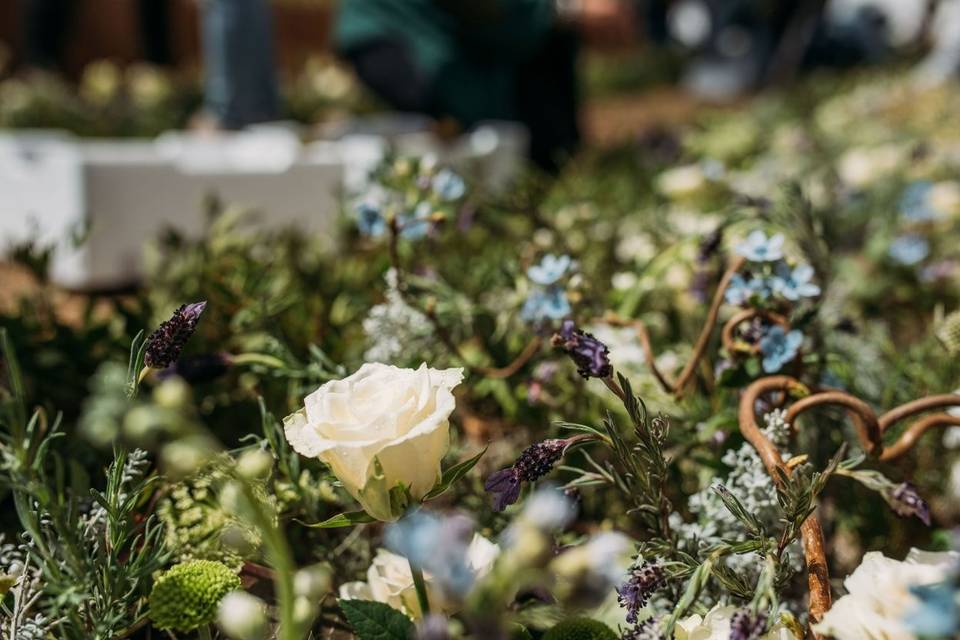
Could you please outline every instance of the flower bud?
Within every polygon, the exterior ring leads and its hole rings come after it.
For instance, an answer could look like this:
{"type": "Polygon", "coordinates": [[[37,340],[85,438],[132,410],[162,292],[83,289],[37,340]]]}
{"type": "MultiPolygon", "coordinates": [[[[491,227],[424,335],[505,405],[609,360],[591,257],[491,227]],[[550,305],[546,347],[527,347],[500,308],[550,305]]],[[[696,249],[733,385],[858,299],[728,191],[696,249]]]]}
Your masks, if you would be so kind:
{"type": "Polygon", "coordinates": [[[165,369],[178,359],[187,341],[193,333],[206,304],[205,300],[197,303],[182,306],[176,310],[169,320],[162,323],[150,336],[147,340],[144,355],[144,363],[149,367],[155,369],[165,369]]]}
{"type": "Polygon", "coordinates": [[[237,462],[237,473],[242,477],[251,480],[256,480],[265,478],[270,472],[273,466],[273,456],[263,450],[249,450],[242,454],[237,462]]]}
{"type": "Polygon", "coordinates": [[[204,560],[195,560],[175,565],[156,579],[149,600],[149,616],[157,628],[188,632],[213,622],[220,603],[226,594],[240,587],[240,580],[230,568],[219,562],[204,560]]]}
{"type": "Polygon", "coordinates": [[[332,578],[329,566],[317,564],[301,569],[295,574],[294,583],[294,590],[297,596],[305,597],[314,602],[319,600],[326,594],[332,591],[332,578]]]}
{"type": "Polygon", "coordinates": [[[306,627],[313,621],[317,614],[317,605],[307,597],[301,596],[297,596],[294,601],[294,606],[293,617],[296,624],[301,627],[306,627]]]}
{"type": "Polygon", "coordinates": [[[218,619],[218,624],[223,633],[234,640],[262,640],[266,638],[268,633],[268,622],[266,612],[266,606],[262,600],[244,591],[234,591],[227,594],[220,603],[218,619]]]}
{"type": "Polygon", "coordinates": [[[161,451],[161,460],[168,475],[175,477],[183,477],[191,475],[205,466],[215,453],[215,444],[210,438],[198,435],[182,438],[164,445],[161,451]]]}
{"type": "Polygon", "coordinates": [[[177,428],[178,416],[167,409],[148,405],[142,405],[132,408],[123,419],[123,435],[139,446],[150,447],[162,438],[167,436],[177,428]]]}
{"type": "Polygon", "coordinates": [[[182,379],[173,377],[166,379],[160,384],[156,388],[153,392],[153,400],[158,406],[175,411],[179,411],[189,405],[191,398],[191,393],[189,385],[182,379]]]}
{"type": "Polygon", "coordinates": [[[577,366],[578,373],[584,378],[606,378],[612,376],[613,368],[609,360],[609,348],[590,334],[577,329],[575,323],[570,320],[564,320],[560,331],[552,337],[552,342],[555,347],[567,353],[577,366]]]}
{"type": "Polygon", "coordinates": [[[219,542],[226,548],[242,558],[252,557],[256,551],[256,547],[259,542],[259,538],[251,534],[250,530],[244,528],[235,524],[227,524],[223,528],[220,534],[219,542]]]}

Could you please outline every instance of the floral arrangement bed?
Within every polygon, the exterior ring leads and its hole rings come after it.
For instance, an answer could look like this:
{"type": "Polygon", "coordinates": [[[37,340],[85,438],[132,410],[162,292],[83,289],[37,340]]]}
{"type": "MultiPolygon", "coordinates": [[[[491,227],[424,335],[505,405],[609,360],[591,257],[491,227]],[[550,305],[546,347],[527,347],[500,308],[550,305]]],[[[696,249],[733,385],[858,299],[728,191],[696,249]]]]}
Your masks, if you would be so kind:
{"type": "MultiPolygon", "coordinates": [[[[79,136],[99,138],[155,137],[166,131],[185,129],[202,109],[202,81],[196,70],[179,72],[146,64],[135,64],[124,67],[109,60],[96,61],[88,65],[75,85],[54,74],[40,73],[7,77],[2,47],[0,42],[0,128],[15,130],[49,129],[66,131],[79,136]]],[[[352,74],[330,57],[315,56],[306,60],[301,67],[281,80],[283,118],[307,125],[313,125],[359,113],[374,111],[378,108],[361,89],[352,74]]]]}
{"type": "Polygon", "coordinates": [[[211,199],[207,204],[208,233],[200,241],[168,233],[146,249],[151,276],[139,292],[69,301],[43,283],[45,248],[25,247],[16,254],[40,284],[2,315],[0,387],[0,627],[7,638],[267,638],[635,640],[955,638],[960,629],[960,366],[960,92],[954,86],[920,90],[895,77],[813,79],[795,93],[765,98],[737,112],[710,113],[684,131],[654,130],[618,149],[584,154],[553,181],[533,174],[495,195],[428,158],[390,158],[359,192],[346,195],[339,239],[248,232],[243,223],[251,213],[211,199]]]}

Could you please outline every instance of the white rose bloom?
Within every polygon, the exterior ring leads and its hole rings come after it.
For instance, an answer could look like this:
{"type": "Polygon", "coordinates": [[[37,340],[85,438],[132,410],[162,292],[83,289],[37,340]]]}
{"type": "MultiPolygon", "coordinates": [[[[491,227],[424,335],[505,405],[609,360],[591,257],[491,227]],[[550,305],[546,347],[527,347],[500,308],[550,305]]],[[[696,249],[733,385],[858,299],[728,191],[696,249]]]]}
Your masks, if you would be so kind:
{"type": "MultiPolygon", "coordinates": [[[[731,619],[738,609],[736,606],[730,605],[724,606],[716,605],[704,617],[694,614],[677,622],[674,635],[674,640],[729,640],[731,632],[731,619]]],[[[767,633],[761,636],[758,640],[799,640],[799,636],[786,624],[782,620],[775,623],[767,633]]]]}
{"type": "MultiPolygon", "coordinates": [[[[367,581],[346,583],[340,587],[340,599],[351,599],[373,600],[387,604],[416,618],[420,618],[420,611],[413,579],[407,559],[384,549],[379,549],[367,572],[367,581]]],[[[432,577],[425,573],[424,577],[428,592],[428,597],[432,603],[435,599],[432,577]]]]}
{"type": "MultiPolygon", "coordinates": [[[[411,572],[407,558],[380,548],[367,572],[367,582],[351,582],[340,586],[339,594],[341,599],[353,599],[372,600],[384,603],[417,619],[422,617],[411,572]]],[[[500,552],[499,547],[479,534],[475,534],[467,550],[467,564],[478,578],[485,576],[491,569],[500,552]]],[[[459,604],[445,597],[431,574],[425,571],[424,578],[431,605],[451,613],[457,610],[459,604]]]]}
{"type": "Polygon", "coordinates": [[[441,475],[441,460],[449,446],[449,417],[456,405],[452,391],[463,379],[462,369],[435,370],[423,365],[418,369],[405,369],[378,363],[366,363],[353,376],[326,383],[305,398],[305,408],[283,419],[286,437],[293,449],[307,457],[316,457],[328,465],[349,493],[358,500],[369,515],[383,521],[394,521],[402,515],[405,506],[391,502],[390,490],[401,484],[408,488],[412,499],[418,500],[431,490],[441,475]]]}
{"type": "Polygon", "coordinates": [[[829,635],[839,640],[859,640],[865,638],[880,640],[913,640],[914,636],[903,624],[902,619],[919,602],[908,590],[912,586],[942,582],[960,559],[960,554],[953,552],[935,553],[911,549],[904,562],[888,558],[876,551],[866,553],[860,565],[843,583],[849,593],[836,601],[820,623],[814,626],[815,632],[829,635]]]}

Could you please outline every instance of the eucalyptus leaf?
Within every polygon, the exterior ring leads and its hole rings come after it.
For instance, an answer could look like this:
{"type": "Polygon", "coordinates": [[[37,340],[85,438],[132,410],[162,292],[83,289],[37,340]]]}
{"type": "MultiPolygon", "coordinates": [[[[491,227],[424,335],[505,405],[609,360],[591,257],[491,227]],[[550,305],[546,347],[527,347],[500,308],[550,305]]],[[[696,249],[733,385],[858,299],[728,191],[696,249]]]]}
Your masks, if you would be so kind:
{"type": "Polygon", "coordinates": [[[320,522],[311,524],[303,523],[306,527],[323,529],[330,528],[338,528],[371,523],[377,520],[363,511],[352,512],[342,513],[320,522]]]}

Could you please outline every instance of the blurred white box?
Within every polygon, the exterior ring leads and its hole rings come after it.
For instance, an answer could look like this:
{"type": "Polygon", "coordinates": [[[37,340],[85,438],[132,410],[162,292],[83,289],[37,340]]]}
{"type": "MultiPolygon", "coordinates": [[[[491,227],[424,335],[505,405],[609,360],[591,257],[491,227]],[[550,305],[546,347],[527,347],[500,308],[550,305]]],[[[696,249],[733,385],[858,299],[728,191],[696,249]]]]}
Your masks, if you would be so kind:
{"type": "Polygon", "coordinates": [[[332,233],[344,191],[362,189],[366,176],[392,146],[401,154],[432,154],[490,188],[500,188],[521,169],[527,141],[523,129],[504,123],[485,125],[452,143],[440,143],[408,122],[393,124],[382,119],[373,128],[360,122],[334,139],[302,144],[296,130],[281,125],[253,127],[246,131],[212,137],[180,133],[165,134],[156,140],[82,140],[56,132],[11,132],[0,134],[0,252],[30,239],[55,248],[50,277],[57,283],[70,289],[106,289],[135,284],[142,274],[144,244],[170,227],[194,237],[202,233],[205,221],[200,207],[207,196],[215,195],[223,201],[259,211],[256,222],[266,228],[296,227],[307,233],[332,233]]]}

